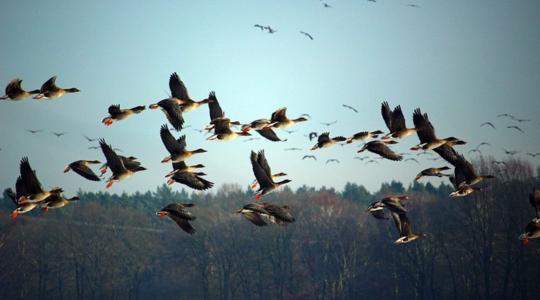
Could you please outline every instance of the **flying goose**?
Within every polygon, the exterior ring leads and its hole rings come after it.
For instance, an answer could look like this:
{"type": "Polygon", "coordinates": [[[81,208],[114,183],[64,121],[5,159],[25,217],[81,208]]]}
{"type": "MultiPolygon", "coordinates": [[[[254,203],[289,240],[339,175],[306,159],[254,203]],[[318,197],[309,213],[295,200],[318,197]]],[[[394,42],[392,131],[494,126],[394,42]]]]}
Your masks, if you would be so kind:
{"type": "Polygon", "coordinates": [[[64,168],[64,173],[66,173],[72,170],[76,173],[85,178],[92,181],[100,181],[100,178],[90,169],[88,165],[91,164],[98,164],[101,162],[97,160],[78,160],[71,163],[64,168]]]}
{"type": "Polygon", "coordinates": [[[21,88],[22,79],[14,79],[9,82],[5,89],[5,95],[0,97],[0,100],[4,100],[8,99],[16,101],[18,100],[22,100],[29,97],[34,94],[38,94],[41,90],[37,90],[27,91],[21,88]]]}
{"type": "Polygon", "coordinates": [[[381,106],[381,113],[389,132],[384,138],[386,139],[391,137],[394,138],[404,138],[409,136],[416,132],[417,128],[407,128],[405,120],[400,106],[399,105],[392,110],[390,108],[388,102],[384,101],[381,106]]]}
{"type": "Polygon", "coordinates": [[[251,151],[250,159],[251,161],[253,171],[256,179],[259,184],[259,190],[257,191],[256,198],[258,201],[263,196],[273,191],[283,185],[292,181],[288,179],[283,180],[279,182],[274,182],[272,175],[271,169],[268,163],[263,150],[262,150],[257,153],[251,151]]]}
{"type": "Polygon", "coordinates": [[[194,206],[194,204],[188,203],[171,203],[166,206],[156,213],[161,219],[167,216],[173,220],[182,230],[190,234],[194,234],[195,230],[191,225],[190,221],[195,221],[196,217],[192,215],[193,214],[185,209],[194,206]]]}
{"type": "Polygon", "coordinates": [[[80,92],[80,90],[76,88],[60,88],[55,84],[56,78],[56,76],[54,76],[49,79],[42,85],[38,94],[32,98],[35,99],[47,99],[58,98],[63,96],[69,93],[75,93],[80,92]]]}
{"type": "Polygon", "coordinates": [[[402,155],[397,154],[390,149],[387,145],[388,144],[394,144],[398,143],[392,140],[374,140],[376,141],[371,141],[365,144],[361,149],[356,152],[360,153],[366,150],[379,155],[384,158],[395,161],[399,161],[403,159],[402,155]]]}
{"type": "Polygon", "coordinates": [[[106,142],[104,139],[100,139],[99,143],[103,153],[107,161],[107,166],[111,169],[112,175],[107,181],[106,188],[111,188],[114,182],[118,182],[130,177],[136,173],[147,169],[139,165],[132,169],[127,167],[124,162],[106,142]]]}
{"type": "Polygon", "coordinates": [[[122,109],[121,110],[120,105],[112,105],[108,107],[109,116],[102,119],[102,123],[107,126],[108,126],[112,125],[114,121],[118,121],[123,120],[135,114],[138,114],[144,110],[145,110],[145,106],[137,106],[132,108],[126,109],[122,109]]]}
{"type": "Polygon", "coordinates": [[[162,125],[160,131],[160,135],[163,143],[170,155],[164,158],[161,162],[164,163],[171,161],[174,162],[179,162],[189,158],[195,154],[204,153],[208,151],[200,148],[192,151],[186,149],[186,139],[185,135],[181,136],[178,140],[175,139],[169,130],[167,125],[162,125]]]}

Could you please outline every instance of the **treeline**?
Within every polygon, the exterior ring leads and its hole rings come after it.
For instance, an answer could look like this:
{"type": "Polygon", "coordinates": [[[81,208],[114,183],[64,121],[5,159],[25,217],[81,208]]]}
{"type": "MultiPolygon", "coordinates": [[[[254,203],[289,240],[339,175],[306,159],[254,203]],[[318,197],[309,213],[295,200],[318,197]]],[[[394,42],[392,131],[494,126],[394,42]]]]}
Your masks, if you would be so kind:
{"type": "Polygon", "coordinates": [[[115,195],[104,193],[78,192],[82,200],[63,209],[22,215],[14,221],[9,218],[12,203],[4,198],[0,210],[0,299],[343,299],[537,299],[540,294],[540,241],[534,240],[527,246],[522,246],[517,238],[525,225],[534,215],[527,201],[528,194],[538,183],[531,165],[526,161],[512,160],[503,168],[497,168],[488,161],[478,161],[479,172],[495,174],[499,178],[484,184],[484,191],[464,198],[449,198],[450,186],[418,183],[405,187],[399,182],[384,183],[378,192],[371,194],[361,185],[349,182],[342,191],[304,186],[294,191],[287,188],[264,197],[265,201],[291,206],[297,222],[283,227],[273,225],[258,228],[234,212],[254,198],[254,193],[238,185],[225,185],[213,193],[189,193],[160,186],[155,192],[115,195]],[[407,193],[411,199],[406,203],[414,231],[430,233],[429,237],[401,246],[393,245],[397,233],[392,221],[375,220],[364,211],[370,202],[386,195],[407,193]],[[193,224],[197,232],[191,236],[182,231],[169,219],[160,220],[154,213],[167,204],[174,201],[196,203],[192,211],[197,217],[193,224]]]}

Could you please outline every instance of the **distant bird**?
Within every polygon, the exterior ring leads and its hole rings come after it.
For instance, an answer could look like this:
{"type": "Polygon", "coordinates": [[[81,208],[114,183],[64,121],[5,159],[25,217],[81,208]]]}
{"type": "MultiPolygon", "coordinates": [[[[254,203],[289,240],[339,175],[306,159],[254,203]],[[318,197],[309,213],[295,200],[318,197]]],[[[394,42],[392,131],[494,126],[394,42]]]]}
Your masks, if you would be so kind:
{"type": "Polygon", "coordinates": [[[85,178],[92,181],[100,181],[100,178],[90,169],[88,165],[91,164],[100,164],[101,162],[97,160],[79,160],[74,162],[73,162],[66,166],[64,170],[64,173],[66,173],[71,170],[72,170],[76,173],[85,178]]]}
{"type": "Polygon", "coordinates": [[[68,132],[50,132],[57,137],[60,137],[66,134],[68,132]]]}
{"type": "Polygon", "coordinates": [[[285,148],[284,151],[300,151],[304,149],[301,148],[294,147],[290,148],[285,148]]]}
{"type": "Polygon", "coordinates": [[[256,153],[252,150],[250,157],[251,162],[253,171],[256,179],[260,187],[256,195],[256,199],[260,201],[261,197],[273,191],[283,185],[292,181],[288,179],[283,180],[279,182],[274,182],[272,178],[272,174],[271,170],[264,153],[264,149],[256,153]]]}
{"type": "Polygon", "coordinates": [[[314,160],[318,160],[317,159],[314,155],[304,155],[302,158],[302,160],[304,160],[308,158],[310,158],[314,160]]]}
{"type": "Polygon", "coordinates": [[[326,148],[331,146],[337,143],[346,141],[347,139],[346,138],[342,136],[338,136],[331,138],[329,136],[329,132],[326,132],[321,134],[318,138],[318,142],[310,149],[314,150],[322,148],[326,148]]]}
{"type": "Polygon", "coordinates": [[[321,124],[327,126],[327,127],[337,123],[337,120],[336,120],[332,122],[321,122],[321,124]]]}
{"type": "Polygon", "coordinates": [[[514,125],[512,126],[507,126],[507,128],[512,129],[514,129],[521,132],[521,133],[525,133],[524,132],[520,127],[514,125]]]}
{"type": "Polygon", "coordinates": [[[298,131],[299,130],[287,130],[285,129],[283,130],[289,134],[291,134],[298,131]]]}
{"type": "Polygon", "coordinates": [[[371,163],[375,163],[379,164],[379,162],[375,160],[372,159],[370,160],[365,163],[366,165],[371,163]]]}
{"type": "Polygon", "coordinates": [[[264,26],[259,24],[255,24],[254,27],[258,28],[262,31],[266,30],[265,29],[265,27],[264,26]]]}
{"type": "Polygon", "coordinates": [[[278,31],[274,29],[269,26],[264,26],[263,28],[267,30],[269,34],[273,34],[274,33],[278,31]]]}
{"type": "Polygon", "coordinates": [[[304,35],[310,39],[310,40],[314,40],[314,39],[311,34],[308,33],[303,31],[300,31],[300,33],[304,35]]]}
{"type": "Polygon", "coordinates": [[[505,153],[506,154],[510,156],[513,156],[519,153],[519,151],[515,150],[509,150],[503,149],[503,150],[505,153]]]}
{"type": "Polygon", "coordinates": [[[540,189],[534,189],[529,195],[529,202],[535,211],[536,217],[529,222],[525,228],[523,233],[519,237],[519,239],[522,240],[523,245],[527,245],[529,243],[529,239],[540,238],[540,189]]]}
{"type": "Polygon", "coordinates": [[[318,133],[316,132],[310,132],[308,136],[310,140],[310,141],[318,136],[318,133]]]}
{"type": "Polygon", "coordinates": [[[485,122],[481,124],[480,127],[487,126],[489,126],[493,128],[493,129],[497,129],[496,128],[493,124],[494,123],[489,122],[485,122]]]}
{"type": "Polygon", "coordinates": [[[341,162],[337,159],[328,159],[326,162],[326,164],[333,162],[335,163],[339,163],[341,162]]]}
{"type": "Polygon", "coordinates": [[[174,172],[172,176],[168,179],[167,184],[170,185],[176,182],[197,190],[205,190],[209,189],[213,187],[214,183],[207,180],[201,177],[207,174],[200,172],[196,172],[185,170],[181,170],[183,171],[178,171],[174,172]]]}
{"type": "Polygon", "coordinates": [[[440,157],[435,157],[431,158],[426,158],[429,160],[435,161],[440,160],[440,157]]]}
{"type": "Polygon", "coordinates": [[[37,203],[41,202],[50,196],[54,194],[59,194],[63,192],[63,189],[57,187],[47,191],[42,188],[41,184],[38,179],[35,171],[31,167],[27,157],[23,157],[20,162],[20,174],[21,178],[27,193],[26,195],[22,195],[18,200],[19,204],[30,203],[37,203]]]}
{"type": "Polygon", "coordinates": [[[394,241],[394,244],[398,244],[397,245],[411,242],[419,238],[429,236],[425,233],[413,233],[410,222],[405,212],[400,214],[392,212],[391,215],[393,219],[400,236],[397,240],[394,241]]]}
{"type": "Polygon", "coordinates": [[[128,109],[122,109],[121,110],[120,105],[112,105],[108,107],[109,116],[102,119],[102,123],[107,126],[111,126],[114,121],[118,121],[123,120],[135,114],[138,114],[146,109],[144,105],[140,106],[138,106],[128,109]]]}
{"type": "Polygon", "coordinates": [[[479,154],[480,155],[482,155],[482,152],[477,148],[473,149],[472,149],[468,151],[469,155],[471,153],[475,153],[475,152],[479,154]]]}
{"type": "Polygon", "coordinates": [[[47,99],[58,98],[63,96],[69,93],[75,93],[80,92],[80,90],[76,88],[61,88],[57,87],[55,83],[56,79],[56,76],[53,76],[42,85],[38,94],[32,98],[35,99],[47,99]]]}
{"type": "Polygon", "coordinates": [[[390,108],[388,102],[384,101],[381,106],[381,113],[389,132],[383,139],[391,138],[404,138],[409,136],[416,132],[417,128],[407,128],[403,114],[400,106],[399,105],[392,110],[390,108]]]}
{"type": "Polygon", "coordinates": [[[515,119],[515,117],[513,115],[506,113],[502,114],[497,115],[497,117],[509,117],[511,119],[515,119]]]}
{"type": "Polygon", "coordinates": [[[540,155],[540,152],[536,153],[528,153],[530,152],[526,153],[528,156],[535,158],[535,157],[540,155]]]}
{"type": "Polygon", "coordinates": [[[103,153],[107,161],[107,166],[112,170],[112,176],[108,179],[106,184],[106,188],[110,188],[114,182],[118,182],[130,177],[136,173],[142,171],[146,170],[146,168],[139,166],[133,169],[127,167],[124,162],[105,141],[104,139],[100,139],[99,143],[103,153]]]}
{"type": "Polygon", "coordinates": [[[394,144],[398,143],[392,140],[374,140],[376,141],[371,141],[365,144],[361,149],[356,152],[360,153],[366,150],[367,150],[387,159],[395,161],[399,161],[403,158],[401,155],[397,154],[390,149],[387,145],[388,144],[394,144]]]}
{"type": "Polygon", "coordinates": [[[34,130],[28,129],[27,131],[33,134],[34,134],[44,131],[42,130],[34,130]]]}
{"type": "Polygon", "coordinates": [[[92,146],[88,147],[88,149],[99,149],[102,147],[98,146],[92,146]]]}
{"type": "Polygon", "coordinates": [[[353,158],[361,161],[362,161],[370,157],[366,156],[360,157],[356,156],[356,157],[353,158]]]}
{"type": "Polygon", "coordinates": [[[186,139],[185,135],[181,136],[177,141],[173,136],[169,130],[167,125],[162,125],[160,131],[160,135],[163,143],[170,155],[164,158],[161,162],[166,163],[170,161],[175,162],[179,162],[184,160],[190,157],[195,154],[204,153],[208,151],[200,148],[192,151],[186,149],[186,139]]]}
{"type": "Polygon", "coordinates": [[[342,104],[342,106],[351,110],[355,112],[356,113],[358,113],[358,110],[351,106],[350,105],[342,104]]]}
{"type": "Polygon", "coordinates": [[[511,118],[515,121],[519,122],[519,123],[531,121],[530,119],[520,119],[515,117],[511,118]]]}
{"type": "MultiPolygon", "coordinates": [[[[84,134],[83,133],[83,137],[89,142],[93,142],[98,140],[98,138],[91,138],[84,134]]],[[[98,146],[97,148],[99,148],[98,146]]]]}
{"type": "Polygon", "coordinates": [[[425,155],[430,155],[430,156],[434,154],[430,152],[420,152],[416,154],[416,156],[425,155]]]}
{"type": "Polygon", "coordinates": [[[417,159],[413,158],[408,158],[404,160],[405,162],[408,161],[413,161],[417,163],[417,164],[421,164],[420,163],[417,159]]]}
{"type": "Polygon", "coordinates": [[[416,132],[419,138],[421,143],[409,149],[416,150],[422,149],[425,150],[432,150],[444,145],[452,146],[457,145],[462,145],[467,143],[455,137],[450,137],[441,139],[437,138],[435,134],[435,130],[426,113],[422,114],[421,110],[418,108],[416,108],[413,113],[413,122],[415,126],[416,132]]]}
{"type": "Polygon", "coordinates": [[[417,181],[423,177],[432,176],[441,177],[446,176],[450,176],[450,175],[442,173],[442,171],[449,170],[450,168],[446,166],[442,166],[444,167],[432,168],[430,168],[422,170],[415,178],[414,180],[417,181]]]}
{"type": "Polygon", "coordinates": [[[323,2],[323,7],[327,8],[331,8],[333,7],[325,2],[323,2]]]}
{"type": "Polygon", "coordinates": [[[271,116],[271,127],[284,129],[301,122],[307,121],[308,120],[304,117],[300,117],[295,119],[291,119],[287,118],[286,113],[287,108],[283,107],[275,111],[271,116]]]}
{"type": "Polygon", "coordinates": [[[260,138],[256,137],[250,137],[252,138],[245,139],[244,142],[248,142],[256,140],[260,140],[260,138]]]}
{"type": "Polygon", "coordinates": [[[416,4],[407,4],[408,7],[415,8],[420,8],[420,6],[416,4]]]}
{"type": "Polygon", "coordinates": [[[376,3],[376,0],[368,0],[366,1],[376,3]]]}
{"type": "Polygon", "coordinates": [[[383,132],[379,130],[375,130],[377,131],[365,131],[359,132],[355,134],[351,137],[347,139],[346,143],[351,143],[354,141],[363,141],[367,140],[371,138],[378,138],[379,135],[383,134],[383,132]]]}
{"type": "Polygon", "coordinates": [[[482,146],[491,146],[491,144],[486,142],[482,142],[475,148],[478,149],[482,146]]]}
{"type": "Polygon", "coordinates": [[[156,213],[161,219],[167,216],[173,220],[182,230],[190,234],[194,234],[195,230],[191,225],[190,221],[195,221],[196,217],[192,215],[193,214],[185,209],[194,206],[194,204],[188,203],[171,203],[166,206],[156,213]]]}
{"type": "Polygon", "coordinates": [[[5,95],[0,97],[0,100],[4,100],[8,99],[16,101],[18,100],[22,100],[29,97],[34,94],[39,94],[40,90],[25,91],[21,86],[22,80],[20,79],[14,79],[9,82],[5,89],[5,95]]]}
{"type": "Polygon", "coordinates": [[[205,131],[205,129],[202,129],[192,128],[192,130],[200,133],[204,133],[205,131]]]}

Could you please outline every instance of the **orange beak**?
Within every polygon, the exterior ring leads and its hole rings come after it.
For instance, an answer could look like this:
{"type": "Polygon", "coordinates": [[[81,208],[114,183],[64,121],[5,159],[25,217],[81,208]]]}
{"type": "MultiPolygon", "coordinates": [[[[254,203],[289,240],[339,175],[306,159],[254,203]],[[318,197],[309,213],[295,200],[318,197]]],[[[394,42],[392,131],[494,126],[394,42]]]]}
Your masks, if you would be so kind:
{"type": "Polygon", "coordinates": [[[14,220],[17,218],[18,214],[18,213],[16,210],[14,211],[10,214],[10,217],[14,220]]]}
{"type": "Polygon", "coordinates": [[[527,246],[529,244],[529,240],[530,239],[526,238],[522,240],[522,244],[523,246],[527,246]]]}
{"type": "Polygon", "coordinates": [[[113,183],[113,181],[109,180],[108,182],[107,180],[106,187],[107,189],[112,187],[113,183]]]}
{"type": "Polygon", "coordinates": [[[165,212],[158,212],[158,214],[160,218],[161,219],[165,218],[167,215],[167,213],[165,212]]]}
{"type": "Polygon", "coordinates": [[[42,210],[44,213],[48,212],[49,208],[47,207],[43,207],[42,210]]]}
{"type": "Polygon", "coordinates": [[[255,195],[257,196],[256,197],[255,196],[256,200],[260,201],[262,197],[262,196],[260,193],[255,195]]]}
{"type": "Polygon", "coordinates": [[[101,175],[105,174],[107,171],[107,167],[106,166],[100,169],[101,175]]]}

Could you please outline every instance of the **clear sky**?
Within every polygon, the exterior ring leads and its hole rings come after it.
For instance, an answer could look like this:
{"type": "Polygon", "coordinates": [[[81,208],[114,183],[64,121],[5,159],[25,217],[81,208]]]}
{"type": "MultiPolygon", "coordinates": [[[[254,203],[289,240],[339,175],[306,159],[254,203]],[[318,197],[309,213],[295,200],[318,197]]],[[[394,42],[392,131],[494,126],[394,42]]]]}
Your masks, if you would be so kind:
{"type": "MultiPolygon", "coordinates": [[[[90,182],[74,174],[61,172],[67,163],[80,159],[104,159],[100,150],[88,150],[89,143],[81,136],[102,137],[125,154],[137,156],[148,170],[113,186],[112,192],[145,191],[163,183],[170,166],[159,162],[167,153],[159,137],[159,127],[167,122],[162,112],[149,110],[109,127],[100,124],[110,104],[120,104],[124,107],[153,103],[168,96],[168,76],[177,71],[194,99],[204,99],[214,89],[223,109],[230,118],[246,122],[269,116],[277,108],[287,106],[290,118],[308,112],[313,118],[292,128],[296,133],[277,132],[287,143],[273,143],[262,139],[246,143],[239,139],[229,142],[206,141],[205,136],[189,128],[183,130],[190,148],[204,148],[210,151],[187,162],[206,164],[207,178],[219,185],[226,183],[248,184],[253,177],[249,160],[250,150],[265,149],[272,169],[288,173],[293,188],[302,185],[343,187],[346,181],[361,183],[371,190],[394,178],[408,183],[420,169],[443,164],[421,159],[421,163],[384,161],[368,165],[353,159],[358,145],[337,146],[316,151],[318,162],[300,160],[313,144],[304,135],[311,131],[330,131],[332,135],[348,135],[365,130],[386,129],[380,114],[380,103],[385,99],[393,106],[400,104],[411,127],[413,109],[419,107],[429,115],[440,137],[457,136],[469,142],[461,151],[465,153],[483,140],[493,144],[485,151],[499,158],[504,158],[502,148],[540,153],[539,129],[540,93],[540,2],[535,0],[512,1],[504,0],[364,1],[327,1],[333,8],[324,8],[318,0],[266,1],[54,1],[2,1],[0,24],[0,84],[3,88],[12,78],[21,78],[25,89],[36,89],[51,76],[58,75],[57,84],[62,87],[78,87],[82,92],[51,101],[0,102],[0,182],[2,187],[13,186],[18,173],[18,163],[22,156],[28,156],[44,187],[63,186],[67,190],[103,190],[105,183],[90,182]],[[525,135],[505,127],[516,123],[496,116],[504,111],[533,121],[520,123],[525,135]],[[254,24],[269,25],[278,31],[271,35],[254,28],[254,24]],[[498,129],[478,127],[484,121],[492,121],[498,129]],[[342,107],[344,103],[358,108],[358,115],[342,107]],[[325,165],[328,158],[338,158],[342,164],[325,165]],[[61,139],[53,136],[50,131],[67,131],[61,139]],[[301,146],[306,151],[290,152],[282,149],[301,146]],[[31,135],[25,129],[44,129],[43,133],[31,135]],[[312,33],[313,42],[300,34],[300,30],[312,33]],[[334,121],[338,123],[327,128],[319,123],[334,121]],[[419,8],[407,7],[408,3],[417,3],[419,8]]],[[[201,129],[209,120],[208,109],[204,107],[185,115],[186,125],[201,129]]],[[[394,148],[402,152],[419,141],[412,136],[394,148]]]]}

